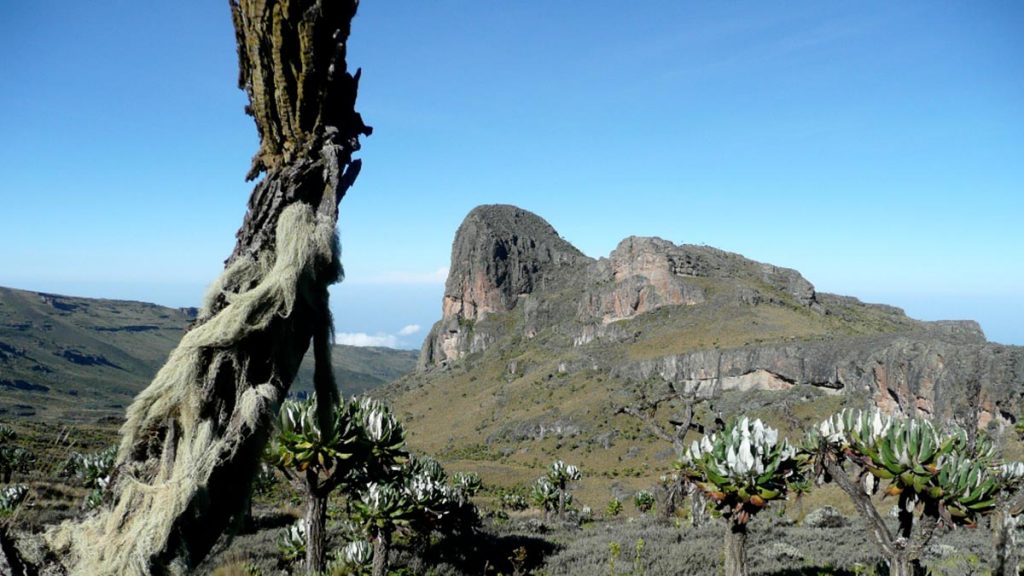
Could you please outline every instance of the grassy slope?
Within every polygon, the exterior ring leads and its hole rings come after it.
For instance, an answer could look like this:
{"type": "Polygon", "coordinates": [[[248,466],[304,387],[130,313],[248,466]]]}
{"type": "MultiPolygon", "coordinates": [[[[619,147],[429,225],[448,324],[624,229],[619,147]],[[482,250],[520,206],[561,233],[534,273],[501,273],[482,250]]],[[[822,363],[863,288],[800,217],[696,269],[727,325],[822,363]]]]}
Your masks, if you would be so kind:
{"type": "MultiPolygon", "coordinates": [[[[137,392],[149,382],[183,334],[191,318],[190,312],[147,303],[54,296],[0,287],[0,417],[33,416],[48,420],[81,421],[89,422],[105,416],[119,416],[137,392]]],[[[345,394],[357,394],[388,382],[413,369],[417,355],[414,351],[336,346],[332,354],[338,382],[345,394]]],[[[293,389],[308,390],[312,379],[312,368],[308,357],[293,389]]]]}
{"type": "MultiPolygon", "coordinates": [[[[595,342],[578,350],[564,344],[564,335],[548,328],[529,341],[513,335],[521,333],[517,311],[488,318],[508,335],[483,353],[472,354],[450,368],[410,376],[387,389],[398,413],[406,423],[412,447],[437,456],[450,468],[478,471],[486,483],[502,488],[524,487],[538,477],[549,463],[558,458],[580,465],[586,475],[579,489],[578,502],[598,510],[613,496],[627,495],[640,488],[650,488],[675,459],[669,444],[651,437],[633,417],[614,414],[616,407],[630,401],[634,384],[618,380],[602,369],[559,372],[559,364],[599,356],[606,365],[700,350],[913,330],[920,324],[893,310],[822,295],[831,313],[822,315],[797,304],[790,296],[763,285],[755,287],[776,299],[773,304],[743,305],[734,294],[744,286],[700,278],[709,300],[703,305],[660,308],[617,324],[632,338],[622,342],[595,342]],[[566,434],[539,431],[562,423],[578,429],[566,434]],[[514,359],[521,368],[511,375],[508,365],[514,359]]],[[[829,395],[808,385],[781,392],[728,393],[714,404],[727,417],[741,412],[762,418],[789,433],[793,417],[802,425],[815,423],[842,405],[843,397],[829,395]]],[[[705,405],[698,414],[698,421],[709,425],[714,418],[705,405]]]]}

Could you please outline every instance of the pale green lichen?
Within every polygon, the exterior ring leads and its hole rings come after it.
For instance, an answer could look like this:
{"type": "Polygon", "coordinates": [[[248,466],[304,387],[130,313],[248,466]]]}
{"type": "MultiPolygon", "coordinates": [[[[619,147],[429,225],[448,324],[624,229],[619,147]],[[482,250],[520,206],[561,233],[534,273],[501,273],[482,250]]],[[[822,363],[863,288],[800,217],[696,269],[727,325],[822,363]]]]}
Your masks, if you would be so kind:
{"type": "MultiPolygon", "coordinates": [[[[251,290],[229,295],[226,306],[187,333],[148,388],[141,392],[128,409],[118,456],[118,465],[130,464],[133,449],[154,429],[173,419],[177,432],[171,458],[165,454],[149,482],[132,476],[132,466],[124,466],[115,490],[115,505],[78,523],[66,523],[47,534],[52,547],[68,556],[73,575],[103,576],[108,575],[129,576],[150,574],[153,557],[165,548],[175,524],[205,484],[225,454],[232,454],[245,437],[278,403],[281,388],[273,383],[245,383],[243,367],[235,366],[237,399],[226,429],[217,433],[213,420],[200,412],[220,362],[236,362],[232,349],[248,336],[267,327],[275,317],[290,317],[298,299],[324,298],[327,292],[313,289],[323,271],[337,269],[337,244],[333,221],[315,214],[307,205],[299,203],[287,207],[278,218],[276,254],[270,267],[241,259],[225,270],[213,289],[222,290],[224,286],[247,284],[238,278],[254,279],[262,276],[251,290]]],[[[318,310],[326,308],[326,302],[306,302],[318,310]]]]}

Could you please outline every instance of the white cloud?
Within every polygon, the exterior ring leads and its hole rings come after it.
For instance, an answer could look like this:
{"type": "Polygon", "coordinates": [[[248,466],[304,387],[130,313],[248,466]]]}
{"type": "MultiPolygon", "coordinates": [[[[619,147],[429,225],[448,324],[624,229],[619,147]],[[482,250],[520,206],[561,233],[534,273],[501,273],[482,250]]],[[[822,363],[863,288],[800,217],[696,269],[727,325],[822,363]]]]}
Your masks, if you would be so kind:
{"type": "Polygon", "coordinates": [[[335,342],[338,344],[363,347],[386,347],[393,348],[398,345],[398,338],[392,334],[383,334],[371,335],[364,333],[335,333],[335,342]]]}
{"type": "Polygon", "coordinates": [[[408,336],[417,333],[421,330],[421,326],[417,324],[411,324],[405,326],[396,333],[400,336],[408,336]]]}
{"type": "Polygon", "coordinates": [[[447,279],[449,268],[445,266],[432,271],[423,272],[407,271],[390,271],[371,276],[350,276],[346,278],[346,282],[358,284],[392,284],[407,285],[426,284],[430,285],[443,284],[447,279]]]}

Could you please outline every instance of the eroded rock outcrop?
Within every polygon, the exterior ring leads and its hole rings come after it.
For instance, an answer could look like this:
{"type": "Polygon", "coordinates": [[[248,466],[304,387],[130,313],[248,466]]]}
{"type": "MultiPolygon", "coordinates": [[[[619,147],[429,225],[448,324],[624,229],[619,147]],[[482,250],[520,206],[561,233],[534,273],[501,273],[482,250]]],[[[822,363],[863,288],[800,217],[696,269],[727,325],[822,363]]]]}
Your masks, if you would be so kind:
{"type": "MultiPolygon", "coordinates": [[[[966,398],[979,407],[982,425],[995,418],[1014,419],[1024,385],[1024,348],[988,343],[977,324],[969,321],[922,322],[907,317],[901,309],[818,292],[797,271],[758,262],[708,246],[676,245],[660,238],[628,237],[606,258],[590,259],[561,238],[547,221],[513,206],[482,206],[472,211],[460,227],[453,244],[451,272],[446,285],[442,318],[427,337],[420,358],[421,370],[449,364],[470,354],[504,346],[507,354],[516,354],[510,343],[529,341],[542,334],[544,354],[554,358],[549,369],[561,374],[578,370],[600,370],[622,380],[663,380],[710,393],[714,390],[782,390],[806,384],[833,393],[858,394],[891,411],[945,415],[966,398]],[[693,340],[693,333],[710,334],[708,342],[693,340]],[[727,343],[717,344],[719,332],[727,343]],[[687,349],[683,354],[666,348],[687,349]]],[[[522,376],[521,365],[513,356],[509,376],[522,376]]],[[[524,366],[539,365],[534,354],[524,366]]]]}
{"type": "Polygon", "coordinates": [[[586,266],[591,260],[559,236],[553,227],[537,215],[514,206],[504,205],[484,205],[472,210],[460,226],[453,242],[451,264],[442,305],[442,320],[434,326],[425,343],[421,357],[421,365],[427,366],[452,361],[466,354],[484,349],[494,337],[484,332],[474,332],[471,326],[491,313],[508,311],[516,307],[521,298],[540,290],[562,284],[568,276],[586,266]]]}

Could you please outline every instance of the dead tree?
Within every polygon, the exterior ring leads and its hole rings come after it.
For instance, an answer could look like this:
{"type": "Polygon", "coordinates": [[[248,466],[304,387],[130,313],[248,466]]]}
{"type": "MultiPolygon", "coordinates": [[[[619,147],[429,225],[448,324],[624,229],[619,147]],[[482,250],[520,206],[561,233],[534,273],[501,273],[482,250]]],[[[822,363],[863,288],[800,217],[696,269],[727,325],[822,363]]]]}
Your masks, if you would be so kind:
{"type": "MultiPolygon", "coordinates": [[[[677,458],[681,457],[686,449],[685,436],[692,429],[701,434],[705,433],[705,426],[694,422],[696,405],[710,399],[719,385],[717,381],[709,394],[700,394],[698,386],[690,390],[680,389],[672,382],[667,382],[667,392],[650,399],[641,390],[633,404],[621,406],[616,409],[615,414],[627,414],[641,421],[650,434],[672,445],[677,458]],[[658,411],[661,406],[668,406],[671,412],[666,421],[667,426],[657,419],[658,411]]],[[[706,503],[702,493],[698,490],[680,474],[675,474],[662,488],[664,493],[660,495],[659,512],[664,518],[670,517],[684,496],[689,495],[691,499],[691,516],[695,525],[699,525],[707,518],[704,510],[706,503]]]]}
{"type": "Polygon", "coordinates": [[[266,442],[272,417],[285,395],[312,340],[316,362],[314,380],[324,422],[338,396],[330,366],[331,317],[328,308],[328,286],[342,277],[336,229],[338,204],[359,173],[360,161],[352,158],[361,137],[371,132],[355,109],[359,75],[347,72],[346,45],[358,0],[229,0],[237,40],[240,86],[249,96],[247,111],[256,121],[260,142],[246,179],[262,177],[252,192],[236,244],[221,276],[213,284],[198,318],[148,388],[129,406],[118,454],[111,506],[92,517],[51,530],[46,539],[71,574],[87,575],[185,574],[197,565],[244,507],[260,454],[266,442]]]}

